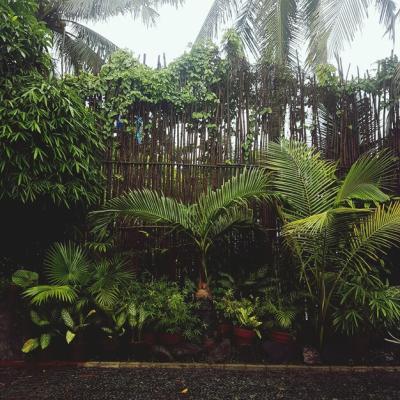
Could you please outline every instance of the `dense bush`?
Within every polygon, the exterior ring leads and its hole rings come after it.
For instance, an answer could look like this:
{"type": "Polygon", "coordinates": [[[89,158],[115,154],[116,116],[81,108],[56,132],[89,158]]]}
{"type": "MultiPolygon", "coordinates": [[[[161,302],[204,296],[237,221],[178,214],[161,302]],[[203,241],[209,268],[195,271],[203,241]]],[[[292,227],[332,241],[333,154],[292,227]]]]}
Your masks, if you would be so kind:
{"type": "Polygon", "coordinates": [[[103,141],[96,129],[94,116],[85,106],[74,90],[60,80],[44,77],[36,72],[25,76],[15,76],[1,80],[0,101],[2,105],[0,109],[1,128],[0,133],[0,145],[2,156],[0,163],[0,198],[9,198],[31,203],[39,198],[48,197],[55,203],[63,203],[67,206],[80,201],[91,203],[98,201],[102,188],[101,159],[103,147],[103,141]]]}

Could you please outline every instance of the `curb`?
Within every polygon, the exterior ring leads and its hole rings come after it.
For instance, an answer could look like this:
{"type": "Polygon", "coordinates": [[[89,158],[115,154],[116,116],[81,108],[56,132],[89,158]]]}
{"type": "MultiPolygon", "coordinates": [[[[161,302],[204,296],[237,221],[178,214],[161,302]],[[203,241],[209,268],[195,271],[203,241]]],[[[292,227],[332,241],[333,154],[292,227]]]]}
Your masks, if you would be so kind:
{"type": "Polygon", "coordinates": [[[377,372],[400,373],[400,366],[323,366],[291,365],[267,365],[245,364],[217,364],[195,363],[172,363],[130,362],[61,362],[54,361],[52,362],[36,362],[14,361],[0,361],[0,368],[23,368],[27,369],[32,368],[38,369],[53,368],[63,368],[67,367],[72,368],[129,369],[202,369],[215,370],[238,371],[263,372],[312,372],[319,373],[323,372],[336,373],[354,373],[377,372]]]}

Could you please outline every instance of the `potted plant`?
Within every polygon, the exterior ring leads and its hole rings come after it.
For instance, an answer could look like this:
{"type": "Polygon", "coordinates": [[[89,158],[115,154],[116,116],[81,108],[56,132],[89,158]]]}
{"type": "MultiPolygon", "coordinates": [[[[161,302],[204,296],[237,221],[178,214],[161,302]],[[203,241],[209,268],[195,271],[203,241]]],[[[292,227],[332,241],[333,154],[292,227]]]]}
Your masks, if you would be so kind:
{"type": "Polygon", "coordinates": [[[96,314],[96,310],[92,309],[90,311],[86,311],[83,307],[85,303],[84,301],[76,303],[73,308],[63,308],[60,313],[61,317],[66,329],[65,338],[67,344],[71,346],[70,357],[73,360],[83,360],[89,355],[88,347],[88,343],[86,333],[92,321],[93,316],[96,314]]]}
{"type": "Polygon", "coordinates": [[[294,331],[294,323],[299,312],[299,308],[296,304],[297,300],[301,298],[301,294],[295,291],[290,292],[285,294],[281,289],[278,282],[277,285],[267,287],[264,291],[264,297],[260,312],[266,320],[266,326],[269,330],[269,336],[272,341],[276,343],[287,344],[293,343],[295,338],[294,331]]]}
{"type": "Polygon", "coordinates": [[[240,346],[245,345],[251,345],[255,337],[257,336],[261,339],[261,334],[258,328],[259,328],[262,323],[258,319],[255,313],[255,308],[251,304],[246,302],[241,306],[237,308],[236,313],[236,323],[233,331],[235,344],[240,346]]]}
{"type": "Polygon", "coordinates": [[[238,300],[235,299],[233,289],[228,289],[225,294],[216,304],[216,309],[228,320],[233,321],[233,332],[235,345],[251,345],[254,338],[257,336],[261,339],[261,335],[259,328],[262,323],[258,318],[259,303],[259,299],[250,297],[248,298],[242,298],[238,300]]]}
{"type": "Polygon", "coordinates": [[[147,284],[147,297],[149,302],[151,301],[155,326],[158,332],[158,339],[161,344],[168,346],[172,346],[181,343],[184,338],[191,340],[200,335],[200,320],[195,314],[196,303],[193,300],[193,284],[189,282],[185,283],[184,287],[180,289],[178,284],[164,280],[153,281],[147,284]]]}
{"type": "Polygon", "coordinates": [[[217,331],[219,337],[223,338],[227,338],[231,336],[233,330],[233,326],[232,322],[235,318],[235,302],[233,293],[233,289],[228,289],[225,291],[223,291],[221,297],[218,288],[216,291],[216,295],[214,299],[214,305],[217,315],[218,322],[217,331]]]}

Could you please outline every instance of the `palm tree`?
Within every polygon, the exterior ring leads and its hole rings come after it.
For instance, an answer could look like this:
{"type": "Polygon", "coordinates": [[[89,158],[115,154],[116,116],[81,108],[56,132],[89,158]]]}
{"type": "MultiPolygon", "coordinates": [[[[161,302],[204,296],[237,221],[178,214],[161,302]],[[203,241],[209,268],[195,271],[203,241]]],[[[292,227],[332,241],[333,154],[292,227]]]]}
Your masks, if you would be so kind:
{"type": "MultiPolygon", "coordinates": [[[[285,64],[295,62],[297,57],[296,51],[300,43],[305,39],[308,45],[308,60],[309,64],[326,62],[329,54],[338,53],[345,42],[351,42],[356,34],[362,27],[373,1],[369,0],[215,0],[196,40],[212,39],[218,32],[219,25],[235,17],[235,25],[236,29],[249,49],[255,53],[267,56],[269,60],[285,64]]],[[[380,21],[385,27],[393,39],[396,17],[396,2],[392,0],[375,0],[375,6],[380,14],[380,21]]]]}
{"type": "Polygon", "coordinates": [[[82,302],[87,303],[89,298],[98,306],[103,309],[110,309],[117,302],[121,287],[128,285],[134,276],[127,268],[126,260],[116,257],[109,259],[105,259],[94,263],[90,262],[84,250],[79,246],[72,243],[56,243],[47,253],[44,264],[48,282],[46,285],[41,285],[35,284],[29,287],[24,286],[24,296],[30,298],[31,303],[39,306],[50,301],[73,304],[77,302],[82,302]]]}
{"type": "Polygon", "coordinates": [[[336,177],[336,164],[322,159],[319,152],[303,143],[284,140],[279,143],[270,143],[265,161],[272,174],[273,190],[281,199],[278,212],[283,225],[283,238],[297,261],[301,279],[318,309],[316,321],[320,345],[324,342],[326,327],[332,326],[333,300],[338,297],[338,290],[354,275],[363,277],[375,272],[378,268],[380,259],[392,246],[399,246],[400,232],[400,201],[391,202],[388,194],[384,191],[392,174],[394,166],[393,159],[389,153],[378,153],[365,155],[355,162],[343,180],[339,181],[336,177]]]}
{"type": "Polygon", "coordinates": [[[152,190],[145,189],[131,191],[119,197],[109,200],[102,209],[91,213],[95,231],[99,231],[104,229],[117,218],[130,222],[140,220],[148,223],[169,226],[184,232],[193,242],[197,248],[200,256],[199,275],[199,288],[206,288],[207,270],[207,253],[216,238],[222,235],[235,226],[242,224],[247,224],[253,222],[253,213],[249,206],[250,202],[268,199],[268,190],[269,178],[262,169],[248,169],[224,183],[221,187],[215,190],[208,189],[206,193],[202,194],[196,203],[187,205],[179,201],[152,190]]]}
{"type": "Polygon", "coordinates": [[[37,14],[38,19],[44,22],[53,33],[53,41],[55,49],[59,56],[62,64],[62,70],[74,70],[87,69],[97,72],[108,56],[116,50],[117,46],[109,40],[86,26],[82,21],[95,21],[104,20],[110,17],[125,13],[131,13],[135,18],[140,16],[145,24],[153,24],[158,15],[156,8],[164,4],[177,5],[181,4],[184,0],[67,0],[38,0],[39,8],[37,14]]]}

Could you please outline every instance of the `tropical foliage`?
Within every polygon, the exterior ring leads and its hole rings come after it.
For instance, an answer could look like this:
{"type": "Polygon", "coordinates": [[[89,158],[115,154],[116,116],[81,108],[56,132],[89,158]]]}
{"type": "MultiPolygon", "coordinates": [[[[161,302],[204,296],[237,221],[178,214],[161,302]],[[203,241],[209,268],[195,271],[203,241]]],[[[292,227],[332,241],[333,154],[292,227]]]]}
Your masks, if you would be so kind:
{"type": "Polygon", "coordinates": [[[261,1],[247,0],[215,0],[202,27],[197,40],[211,39],[218,33],[220,24],[227,23],[233,19],[237,31],[250,50],[267,57],[271,61],[286,64],[296,62],[298,45],[306,39],[308,43],[308,60],[312,63],[326,63],[328,56],[340,51],[345,43],[353,40],[356,34],[362,27],[370,8],[374,5],[379,13],[380,19],[390,37],[394,38],[396,14],[397,9],[396,2],[392,0],[381,0],[374,2],[370,0],[330,0],[326,1],[314,0],[265,0],[261,1]]]}
{"type": "Polygon", "coordinates": [[[3,156],[0,162],[0,198],[18,200],[24,202],[32,202],[40,198],[53,203],[63,204],[69,207],[76,202],[93,203],[98,202],[102,185],[102,178],[100,160],[104,145],[104,138],[97,132],[94,114],[90,111],[74,89],[52,75],[50,58],[46,48],[49,43],[49,35],[43,24],[39,23],[33,16],[35,9],[34,3],[28,1],[23,5],[19,2],[1,5],[0,11],[1,35],[0,93],[1,109],[0,150],[3,156]]]}
{"type": "Polygon", "coordinates": [[[369,308],[368,315],[374,314],[382,323],[384,314],[392,323],[398,321],[398,308],[397,291],[386,287],[378,278],[382,272],[379,261],[392,247],[398,245],[400,230],[400,204],[396,201],[390,202],[390,197],[386,192],[394,165],[392,156],[385,152],[366,154],[355,162],[343,180],[338,180],[334,163],[322,159],[319,152],[303,143],[283,140],[279,143],[271,143],[266,156],[267,168],[272,172],[275,191],[282,198],[277,209],[283,224],[283,236],[298,264],[300,277],[317,307],[316,323],[320,344],[324,342],[326,329],[334,324],[345,329],[343,318],[349,323],[352,319],[355,326],[366,317],[361,309],[369,308]],[[358,304],[357,315],[351,314],[355,307],[350,306],[347,314],[343,317],[343,298],[346,304],[358,304]],[[368,285],[361,286],[369,292],[368,296],[359,292],[356,283],[360,284],[369,277],[368,285]],[[378,312],[376,309],[383,295],[387,302],[378,312]],[[392,314],[387,314],[387,308],[392,310],[392,314]]]}
{"type": "Polygon", "coordinates": [[[84,1],[74,0],[38,0],[39,8],[37,14],[38,20],[43,21],[53,34],[53,44],[60,58],[62,70],[71,71],[90,70],[98,73],[101,66],[112,53],[117,50],[117,46],[109,40],[87,26],[87,22],[93,22],[126,13],[130,13],[136,18],[141,18],[145,24],[153,24],[158,16],[157,9],[160,5],[168,4],[178,6],[183,0],[118,0],[114,1],[102,0],[88,0],[84,1]]]}
{"type": "Polygon", "coordinates": [[[254,169],[248,169],[226,182],[219,188],[215,190],[210,189],[199,198],[196,204],[186,205],[173,198],[166,197],[160,193],[146,189],[131,191],[126,194],[107,202],[101,210],[92,212],[91,214],[96,231],[105,229],[117,218],[126,222],[133,222],[140,220],[150,223],[168,226],[186,233],[197,247],[201,258],[199,269],[200,284],[204,282],[207,276],[207,253],[214,240],[236,225],[253,223],[253,214],[249,206],[250,201],[258,201],[267,199],[268,176],[262,170],[254,169]]]}

